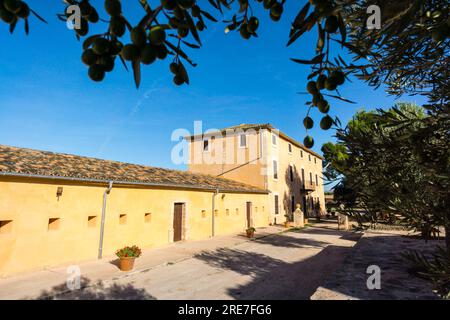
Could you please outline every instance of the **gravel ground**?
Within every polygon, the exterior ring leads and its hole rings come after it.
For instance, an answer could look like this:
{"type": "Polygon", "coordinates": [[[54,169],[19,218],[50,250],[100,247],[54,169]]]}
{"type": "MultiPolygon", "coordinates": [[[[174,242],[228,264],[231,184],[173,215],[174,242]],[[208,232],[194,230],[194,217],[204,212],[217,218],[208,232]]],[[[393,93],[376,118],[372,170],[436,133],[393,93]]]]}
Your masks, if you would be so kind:
{"type": "Polygon", "coordinates": [[[341,266],[314,294],[311,298],[316,300],[331,299],[395,300],[400,299],[440,299],[432,290],[432,284],[408,272],[409,264],[400,254],[411,249],[426,253],[434,251],[437,245],[443,245],[443,241],[426,241],[406,236],[406,232],[392,231],[371,231],[365,233],[341,266]],[[369,265],[376,265],[380,267],[381,273],[380,283],[381,289],[368,290],[366,282],[370,274],[366,272],[369,265]]]}

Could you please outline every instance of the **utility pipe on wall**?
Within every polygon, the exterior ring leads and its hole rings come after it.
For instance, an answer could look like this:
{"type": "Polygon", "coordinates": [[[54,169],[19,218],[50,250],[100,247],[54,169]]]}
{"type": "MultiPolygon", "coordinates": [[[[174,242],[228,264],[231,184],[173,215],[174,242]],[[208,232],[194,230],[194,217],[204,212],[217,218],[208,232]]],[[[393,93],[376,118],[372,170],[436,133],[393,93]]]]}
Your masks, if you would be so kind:
{"type": "Polygon", "coordinates": [[[217,188],[213,194],[212,199],[212,230],[211,237],[214,237],[215,235],[215,196],[219,193],[219,189],[217,188]]]}
{"type": "Polygon", "coordinates": [[[98,255],[98,259],[102,259],[103,242],[104,234],[104,230],[106,211],[107,195],[109,194],[111,190],[113,185],[113,181],[110,181],[108,186],[104,193],[103,198],[102,214],[101,219],[100,235],[99,246],[98,255]]]}

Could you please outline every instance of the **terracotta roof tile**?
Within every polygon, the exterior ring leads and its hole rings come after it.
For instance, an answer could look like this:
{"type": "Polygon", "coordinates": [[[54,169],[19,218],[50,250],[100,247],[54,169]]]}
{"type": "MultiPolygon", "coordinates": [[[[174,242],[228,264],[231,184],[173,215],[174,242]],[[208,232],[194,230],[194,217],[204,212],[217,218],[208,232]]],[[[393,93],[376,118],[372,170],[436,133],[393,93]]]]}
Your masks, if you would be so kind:
{"type": "Polygon", "coordinates": [[[58,178],[64,178],[101,181],[112,181],[118,183],[133,183],[200,189],[214,189],[218,188],[223,191],[266,192],[268,191],[229,179],[215,177],[211,175],[199,174],[182,171],[113,161],[66,154],[0,145],[0,175],[12,175],[16,174],[38,176],[46,176],[58,178]]]}

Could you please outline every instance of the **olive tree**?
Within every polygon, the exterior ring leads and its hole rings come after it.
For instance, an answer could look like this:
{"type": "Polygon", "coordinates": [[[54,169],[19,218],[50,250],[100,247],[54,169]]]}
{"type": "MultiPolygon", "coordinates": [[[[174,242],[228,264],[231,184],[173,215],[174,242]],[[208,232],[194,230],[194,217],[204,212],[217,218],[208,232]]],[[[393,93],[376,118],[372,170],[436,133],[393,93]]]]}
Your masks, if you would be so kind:
{"type": "Polygon", "coordinates": [[[428,130],[430,125],[426,122],[433,118],[425,114],[423,109],[410,104],[400,104],[386,111],[367,112],[359,111],[344,129],[338,129],[336,133],[337,143],[328,143],[321,147],[328,165],[326,175],[330,179],[343,179],[335,191],[338,200],[345,205],[346,211],[360,205],[367,209],[369,221],[374,222],[382,215],[388,215],[393,221],[397,216],[409,227],[419,231],[427,238],[444,226],[446,233],[447,250],[450,257],[450,213],[447,208],[450,196],[449,185],[450,152],[448,137],[450,126],[448,118],[433,128],[433,135],[424,134],[424,130],[428,130]]]}

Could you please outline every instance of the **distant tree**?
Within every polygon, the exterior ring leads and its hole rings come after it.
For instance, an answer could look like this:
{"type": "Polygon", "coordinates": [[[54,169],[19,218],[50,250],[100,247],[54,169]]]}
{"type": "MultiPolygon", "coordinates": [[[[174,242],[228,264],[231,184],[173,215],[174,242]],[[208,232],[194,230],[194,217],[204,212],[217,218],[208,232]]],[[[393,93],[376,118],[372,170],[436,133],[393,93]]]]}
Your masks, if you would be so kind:
{"type": "MultiPolygon", "coordinates": [[[[432,113],[449,112],[450,28],[448,0],[310,0],[303,5],[299,5],[299,10],[286,35],[287,46],[297,42],[305,32],[314,31],[317,36],[316,53],[313,58],[291,59],[296,62],[311,65],[307,90],[312,96],[304,123],[306,128],[304,143],[309,148],[313,146],[314,140],[307,131],[315,124],[309,116],[312,107],[324,114],[319,126],[326,131],[335,124],[339,127],[339,120],[328,115],[331,106],[325,97],[337,98],[347,102],[351,101],[340,96],[338,89],[351,74],[375,87],[385,84],[390,95],[419,94],[428,96],[427,109],[432,113]]],[[[137,87],[141,80],[140,65],[149,65],[160,59],[172,58],[170,67],[175,85],[189,84],[188,73],[182,61],[194,66],[196,65],[186,53],[185,48],[201,48],[200,34],[209,24],[219,22],[214,16],[221,15],[227,31],[239,32],[245,40],[256,37],[260,20],[253,14],[253,6],[260,5],[268,11],[271,20],[279,21],[283,15],[285,0],[138,0],[143,9],[141,19],[134,25],[122,14],[122,7],[130,4],[116,0],[64,0],[64,6],[58,16],[64,22],[75,13],[68,6],[79,6],[82,16],[79,27],[73,31],[78,38],[84,38],[82,60],[89,67],[88,74],[93,81],[102,81],[106,73],[113,70],[117,59],[131,63],[137,87]],[[100,23],[105,25],[105,33],[90,35],[90,25],[100,23]],[[102,9],[99,2],[104,4],[102,9]]],[[[29,29],[28,19],[31,14],[44,21],[40,16],[27,5],[28,0],[0,0],[0,17],[13,31],[20,20],[24,21],[26,33],[29,29]]]]}

